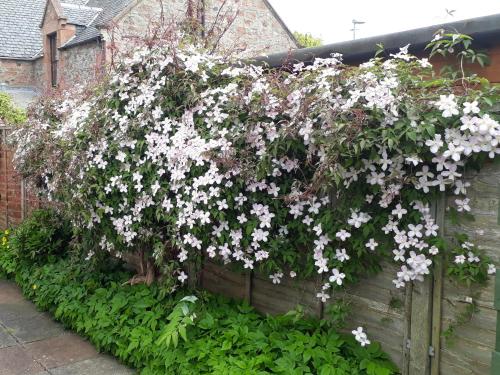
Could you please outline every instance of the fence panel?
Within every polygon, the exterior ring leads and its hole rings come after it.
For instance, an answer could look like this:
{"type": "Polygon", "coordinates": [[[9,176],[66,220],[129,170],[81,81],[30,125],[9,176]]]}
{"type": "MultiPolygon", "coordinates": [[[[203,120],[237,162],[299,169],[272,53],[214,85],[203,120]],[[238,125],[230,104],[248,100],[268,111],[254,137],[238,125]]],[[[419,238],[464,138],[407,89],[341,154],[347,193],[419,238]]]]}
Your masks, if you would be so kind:
{"type": "MultiPolygon", "coordinates": [[[[475,287],[469,288],[458,285],[448,278],[444,276],[443,289],[441,301],[442,313],[440,343],[441,347],[440,354],[439,372],[433,372],[433,375],[487,375],[491,373],[491,356],[495,346],[496,328],[496,312],[494,308],[494,278],[484,287],[479,288],[475,287]]],[[[487,255],[491,257],[496,265],[500,265],[500,219],[499,215],[500,203],[500,163],[490,163],[483,168],[480,173],[468,172],[467,179],[471,184],[468,193],[470,200],[471,212],[474,216],[474,221],[462,221],[457,224],[453,224],[450,217],[446,214],[445,229],[445,235],[449,242],[454,242],[453,234],[457,232],[467,234],[472,242],[481,247],[487,255]]],[[[455,197],[450,195],[447,199],[447,206],[453,206],[455,197]]]]}

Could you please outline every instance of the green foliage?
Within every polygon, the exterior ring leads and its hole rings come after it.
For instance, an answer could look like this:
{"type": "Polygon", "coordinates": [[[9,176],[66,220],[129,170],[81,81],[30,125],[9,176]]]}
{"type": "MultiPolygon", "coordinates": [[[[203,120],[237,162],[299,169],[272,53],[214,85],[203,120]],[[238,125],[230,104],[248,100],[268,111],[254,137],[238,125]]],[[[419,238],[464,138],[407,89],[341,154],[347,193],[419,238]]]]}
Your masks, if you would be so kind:
{"type": "Polygon", "coordinates": [[[309,33],[301,33],[296,31],[293,34],[300,46],[306,48],[313,47],[317,47],[322,45],[322,40],[313,36],[309,33]]]}
{"type": "Polygon", "coordinates": [[[0,246],[0,276],[8,276],[14,273],[17,266],[17,261],[15,255],[9,242],[10,230],[6,230],[1,233],[0,246]]]}
{"type": "Polygon", "coordinates": [[[26,114],[23,110],[16,108],[12,101],[12,98],[8,94],[4,93],[0,93],[0,120],[8,124],[18,124],[22,123],[27,120],[26,114]]]}
{"type": "Polygon", "coordinates": [[[163,341],[168,348],[172,342],[174,348],[178,346],[179,335],[184,341],[188,342],[186,328],[194,324],[194,320],[196,316],[191,310],[194,304],[198,299],[194,296],[187,296],[182,298],[167,318],[169,322],[166,326],[157,342],[157,343],[162,345],[163,341]]]}
{"type": "Polygon", "coordinates": [[[48,258],[62,255],[71,238],[72,231],[70,224],[63,220],[57,212],[51,209],[37,210],[33,212],[31,216],[15,229],[10,239],[10,244],[11,250],[15,253],[19,260],[31,260],[37,262],[45,262],[48,258]]]}
{"type": "Polygon", "coordinates": [[[454,55],[459,61],[459,70],[455,69],[452,65],[447,65],[442,68],[441,75],[449,76],[454,79],[459,78],[459,72],[463,78],[465,76],[464,67],[464,63],[474,64],[476,63],[483,67],[489,63],[489,58],[487,54],[483,52],[474,50],[472,47],[473,38],[467,35],[456,33],[447,33],[442,29],[436,33],[434,40],[425,47],[430,50],[430,58],[436,55],[440,55],[444,57],[454,55]]]}
{"type": "MultiPolygon", "coordinates": [[[[379,344],[375,343],[363,348],[351,336],[340,334],[327,322],[304,318],[301,313],[293,312],[281,316],[265,317],[255,312],[250,306],[205,293],[199,293],[197,297],[178,294],[165,296],[159,285],[123,285],[130,275],[122,271],[119,265],[108,264],[106,273],[92,271],[87,264],[75,264],[66,259],[42,265],[27,262],[19,263],[16,268],[16,281],[22,288],[26,296],[34,301],[39,308],[50,311],[62,323],[87,337],[99,350],[111,353],[127,364],[136,368],[144,375],[159,374],[283,374],[388,375],[398,373],[397,369],[381,350],[379,344]]],[[[0,255],[0,270],[10,267],[11,261],[4,251],[0,255]]]]}
{"type": "Polygon", "coordinates": [[[460,283],[469,287],[476,285],[483,285],[487,283],[489,279],[489,275],[488,271],[491,263],[491,259],[485,255],[483,251],[468,241],[468,236],[464,234],[456,234],[457,245],[452,248],[450,252],[448,252],[448,259],[447,272],[448,276],[452,277],[460,283]]]}

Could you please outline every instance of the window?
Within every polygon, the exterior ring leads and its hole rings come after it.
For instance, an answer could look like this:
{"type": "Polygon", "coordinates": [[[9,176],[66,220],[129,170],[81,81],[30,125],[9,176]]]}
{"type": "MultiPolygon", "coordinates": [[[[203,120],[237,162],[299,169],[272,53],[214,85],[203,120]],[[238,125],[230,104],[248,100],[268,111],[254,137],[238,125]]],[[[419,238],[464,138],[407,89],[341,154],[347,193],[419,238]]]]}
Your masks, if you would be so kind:
{"type": "Polygon", "coordinates": [[[57,35],[58,34],[55,33],[48,35],[49,43],[49,47],[50,67],[51,81],[52,87],[56,87],[57,85],[57,67],[58,63],[57,58],[57,35]]]}

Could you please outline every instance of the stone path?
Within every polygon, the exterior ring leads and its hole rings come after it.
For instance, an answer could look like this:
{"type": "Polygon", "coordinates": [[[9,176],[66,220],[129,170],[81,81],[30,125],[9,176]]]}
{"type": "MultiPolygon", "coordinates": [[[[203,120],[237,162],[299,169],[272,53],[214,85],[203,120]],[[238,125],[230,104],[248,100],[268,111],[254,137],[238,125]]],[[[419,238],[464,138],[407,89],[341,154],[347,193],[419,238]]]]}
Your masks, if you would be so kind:
{"type": "Polygon", "coordinates": [[[49,314],[38,311],[34,305],[24,299],[19,288],[14,284],[4,280],[0,280],[0,375],[130,375],[135,373],[107,355],[99,354],[90,343],[74,333],[65,330],[63,326],[53,321],[49,314]]]}

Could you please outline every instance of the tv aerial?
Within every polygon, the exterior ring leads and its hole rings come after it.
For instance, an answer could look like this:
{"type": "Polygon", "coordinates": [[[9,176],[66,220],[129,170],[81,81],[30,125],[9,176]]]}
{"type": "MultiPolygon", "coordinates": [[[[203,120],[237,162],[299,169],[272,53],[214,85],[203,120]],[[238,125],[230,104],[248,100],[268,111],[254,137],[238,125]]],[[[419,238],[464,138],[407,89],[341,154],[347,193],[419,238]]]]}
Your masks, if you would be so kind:
{"type": "Polygon", "coordinates": [[[361,21],[359,21],[355,19],[352,20],[353,27],[350,31],[354,32],[353,33],[353,40],[357,39],[356,38],[356,31],[358,31],[357,25],[365,24],[367,22],[361,21]]]}

